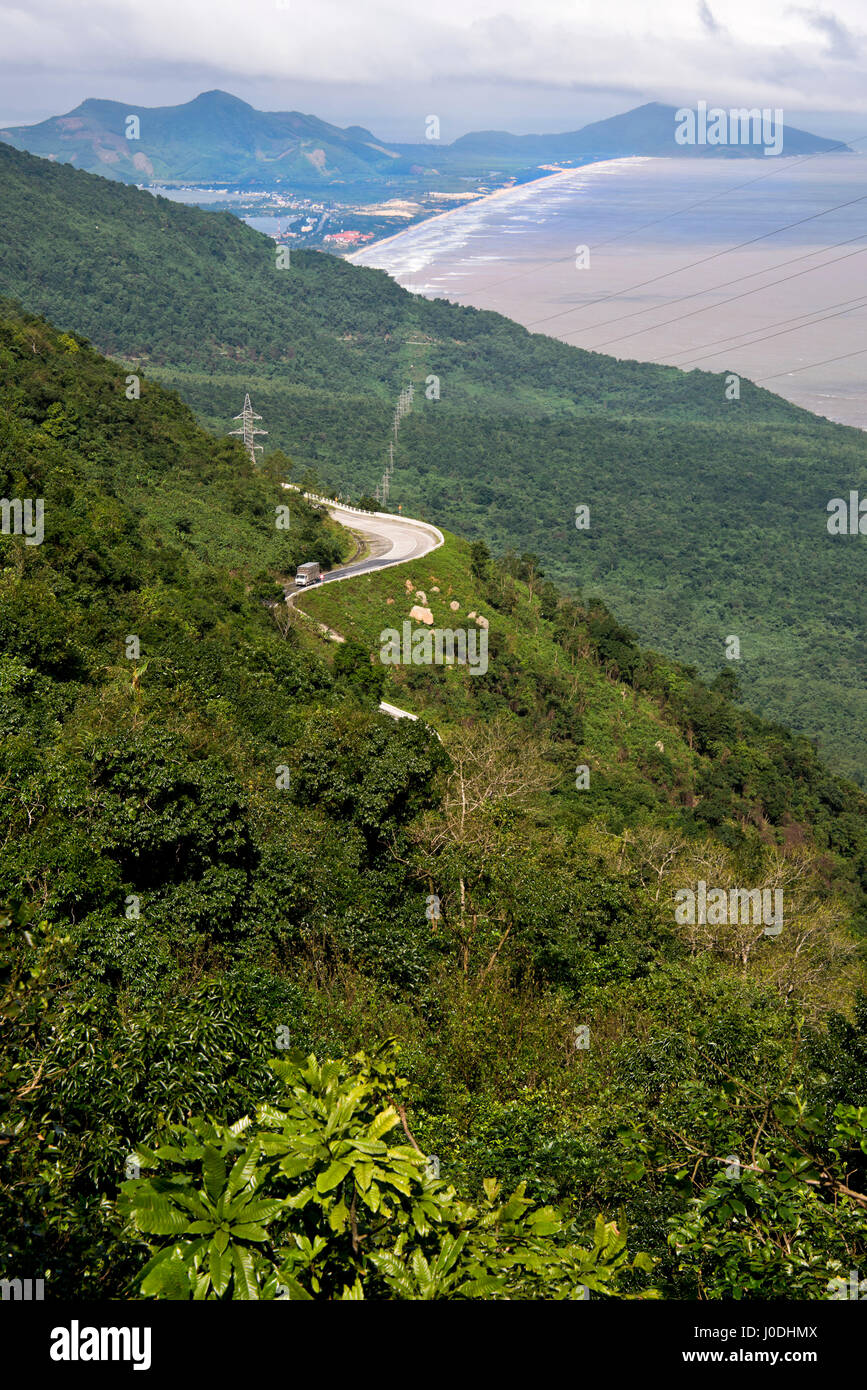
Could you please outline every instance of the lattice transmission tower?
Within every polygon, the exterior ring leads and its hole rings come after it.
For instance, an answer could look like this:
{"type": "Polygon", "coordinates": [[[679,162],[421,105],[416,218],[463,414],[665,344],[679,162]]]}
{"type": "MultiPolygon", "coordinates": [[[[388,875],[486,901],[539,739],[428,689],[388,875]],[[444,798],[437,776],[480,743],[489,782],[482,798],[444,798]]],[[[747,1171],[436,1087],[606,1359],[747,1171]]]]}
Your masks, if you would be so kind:
{"type": "Polygon", "coordinates": [[[401,392],[396,405],[393,418],[392,431],[393,436],[388,445],[388,460],[381,480],[375,489],[374,496],[378,502],[383,503],[388,502],[391,478],[394,472],[395,462],[394,458],[396,442],[401,421],[411,409],[414,395],[414,387],[411,381],[401,392]]]}
{"type": "Polygon", "coordinates": [[[252,463],[256,463],[255,453],[263,451],[263,446],[256,444],[253,436],[268,435],[267,431],[253,427],[255,421],[263,418],[254,412],[251,405],[249,393],[245,397],[243,411],[233,419],[242,421],[241,428],[228,432],[232,435],[242,436],[244,449],[249,455],[252,463]]]}

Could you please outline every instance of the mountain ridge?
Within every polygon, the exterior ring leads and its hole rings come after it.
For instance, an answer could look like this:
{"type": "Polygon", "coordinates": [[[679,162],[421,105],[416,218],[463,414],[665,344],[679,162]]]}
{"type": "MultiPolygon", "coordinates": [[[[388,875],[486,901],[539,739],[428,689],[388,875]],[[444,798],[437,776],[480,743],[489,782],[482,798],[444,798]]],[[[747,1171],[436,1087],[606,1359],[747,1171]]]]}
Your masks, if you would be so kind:
{"type": "Polygon", "coordinates": [[[400,158],[361,126],[341,129],[304,112],[262,112],[230,93],[214,89],[176,106],[150,108],[90,97],[64,116],[54,117],[30,127],[14,127],[0,132],[0,138],[15,147],[111,177],[135,182],[220,177],[221,165],[226,177],[248,177],[279,161],[283,180],[288,172],[301,179],[314,168],[320,181],[348,173],[357,178],[402,163],[400,158]],[[129,117],[139,120],[140,136],[129,139],[125,132],[129,117]]]}
{"type": "MultiPolygon", "coordinates": [[[[663,103],[649,102],[618,115],[589,123],[573,131],[548,135],[531,134],[517,136],[505,131],[471,132],[455,140],[450,147],[453,151],[492,154],[522,154],[526,156],[573,158],[585,157],[591,154],[600,156],[657,155],[664,153],[672,157],[755,157],[756,150],[754,146],[716,145],[679,145],[674,138],[678,108],[663,103]]],[[[785,126],[785,153],[799,154],[850,150],[844,143],[814,135],[794,127],[785,126]]]]}
{"type": "MultiPolygon", "coordinates": [[[[228,182],[260,179],[270,171],[276,184],[293,181],[300,186],[323,186],[346,182],[373,182],[472,166],[495,159],[514,169],[557,159],[580,160],[633,155],[683,157],[754,157],[762,151],[754,145],[680,145],[674,139],[676,107],[653,102],[564,133],[515,135],[505,131],[470,131],[449,144],[382,141],[363,125],[340,127],[299,111],[264,112],[222,89],[212,89],[178,105],[148,108],[100,98],[88,98],[70,112],[32,125],[0,129],[0,140],[34,154],[128,182],[193,181],[210,178],[228,182]],[[129,117],[139,120],[139,134],[133,139],[125,134],[129,117]]],[[[785,127],[785,153],[800,154],[849,150],[847,145],[791,127],[785,127]]]]}

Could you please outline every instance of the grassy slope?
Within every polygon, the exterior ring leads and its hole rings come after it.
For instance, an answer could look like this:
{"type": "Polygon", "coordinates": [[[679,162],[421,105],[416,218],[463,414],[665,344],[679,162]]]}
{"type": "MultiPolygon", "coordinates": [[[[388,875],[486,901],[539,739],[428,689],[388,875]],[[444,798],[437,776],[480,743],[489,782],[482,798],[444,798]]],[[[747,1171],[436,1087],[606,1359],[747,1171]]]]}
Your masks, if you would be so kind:
{"type": "MultiPolygon", "coordinates": [[[[694,764],[684,737],[651,699],[628,692],[622,682],[611,680],[592,662],[575,662],[555,641],[551,624],[544,621],[523,587],[516,613],[507,616],[494,610],[486,600],[484,586],[470,571],[470,543],[446,532],[446,544],[414,564],[397,566],[309,592],[295,605],[344,636],[360,641],[376,657],[385,628],[401,631],[420,590],[430,606],[436,628],[476,627],[469,613],[485,616],[489,622],[489,668],[492,684],[497,678],[497,664],[505,659],[512,669],[519,667],[529,685],[551,673],[560,678],[575,708],[574,744],[585,748],[591,769],[609,774],[616,771],[624,784],[645,785],[656,742],[662,740],[677,783],[688,778],[694,764]]],[[[459,665],[424,671],[415,681],[416,668],[388,665],[384,699],[423,717],[443,734],[480,715],[478,694],[486,680],[459,665]]],[[[564,787],[574,780],[574,766],[563,756],[564,787]]],[[[544,713],[539,711],[538,733],[545,733],[544,713]]]]}
{"type": "MultiPolygon", "coordinates": [[[[607,834],[620,834],[626,826],[666,826],[673,834],[708,826],[704,811],[725,783],[725,767],[739,790],[719,812],[737,842],[749,820],[759,824],[768,816],[770,840],[786,841],[792,822],[814,826],[809,836],[818,850],[832,845],[821,827],[833,799],[823,785],[825,775],[810,745],[721,700],[711,718],[711,733],[704,741],[698,732],[702,695],[684,668],[657,655],[644,654],[651,677],[626,680],[599,654],[591,610],[558,611],[553,620],[541,617],[540,599],[519,582],[513,586],[514,610],[504,611],[488,581],[473,572],[469,542],[446,532],[445,544],[421,560],[309,591],[297,603],[309,619],[361,644],[377,670],[385,672],[383,699],[424,718],[449,742],[460,730],[499,718],[537,737],[551,769],[551,793],[538,800],[535,813],[542,823],[559,821],[573,829],[593,823],[607,834]],[[399,631],[422,593],[439,628],[472,627],[471,612],[489,621],[488,673],[471,675],[467,667],[383,665],[378,658],[386,628],[399,631]],[[574,778],[579,764],[591,769],[590,788],[577,791],[574,778]]],[[[337,647],[306,622],[299,630],[308,649],[332,661],[337,647]]],[[[863,815],[864,801],[851,790],[854,815],[863,815]]]]}

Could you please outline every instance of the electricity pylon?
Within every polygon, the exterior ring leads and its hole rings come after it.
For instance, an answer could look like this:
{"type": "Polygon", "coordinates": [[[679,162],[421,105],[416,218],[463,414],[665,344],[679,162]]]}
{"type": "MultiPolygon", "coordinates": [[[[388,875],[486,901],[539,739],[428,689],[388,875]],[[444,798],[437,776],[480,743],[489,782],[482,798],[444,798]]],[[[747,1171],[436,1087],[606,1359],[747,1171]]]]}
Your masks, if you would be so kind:
{"type": "Polygon", "coordinates": [[[399,397],[395,408],[393,420],[393,430],[394,440],[396,441],[398,437],[398,432],[401,420],[407,414],[411,408],[414,394],[414,387],[411,382],[407,387],[402,390],[399,397]]]}
{"type": "Polygon", "coordinates": [[[246,394],[243,411],[233,419],[242,421],[241,428],[228,432],[232,435],[242,436],[244,448],[249,455],[252,463],[256,464],[255,453],[263,451],[263,446],[254,443],[254,436],[268,434],[268,432],[254,427],[254,421],[263,419],[260,415],[254,413],[251,404],[249,394],[246,394]]]}

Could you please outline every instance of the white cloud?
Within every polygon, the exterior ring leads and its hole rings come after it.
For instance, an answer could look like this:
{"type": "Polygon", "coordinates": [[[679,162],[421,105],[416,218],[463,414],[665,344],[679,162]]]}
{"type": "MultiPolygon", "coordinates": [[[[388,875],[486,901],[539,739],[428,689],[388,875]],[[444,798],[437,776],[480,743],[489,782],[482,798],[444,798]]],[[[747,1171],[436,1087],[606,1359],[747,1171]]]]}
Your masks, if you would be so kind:
{"type": "Polygon", "coordinates": [[[473,84],[502,86],[504,118],[508,113],[508,89],[539,87],[561,92],[606,91],[689,104],[701,96],[711,102],[783,105],[803,109],[867,110],[863,76],[853,58],[863,40],[863,0],[839,0],[832,11],[771,0],[657,0],[609,0],[416,0],[220,0],[29,0],[27,9],[0,0],[0,68],[11,77],[14,67],[48,86],[77,81],[81,95],[121,95],[134,80],[138,101],[168,77],[185,75],[188,93],[213,85],[273,91],[280,107],[292,107],[292,84],[352,85],[385,94],[393,91],[395,104],[406,108],[408,91],[442,90],[444,103],[455,85],[471,92],[473,84]]]}

